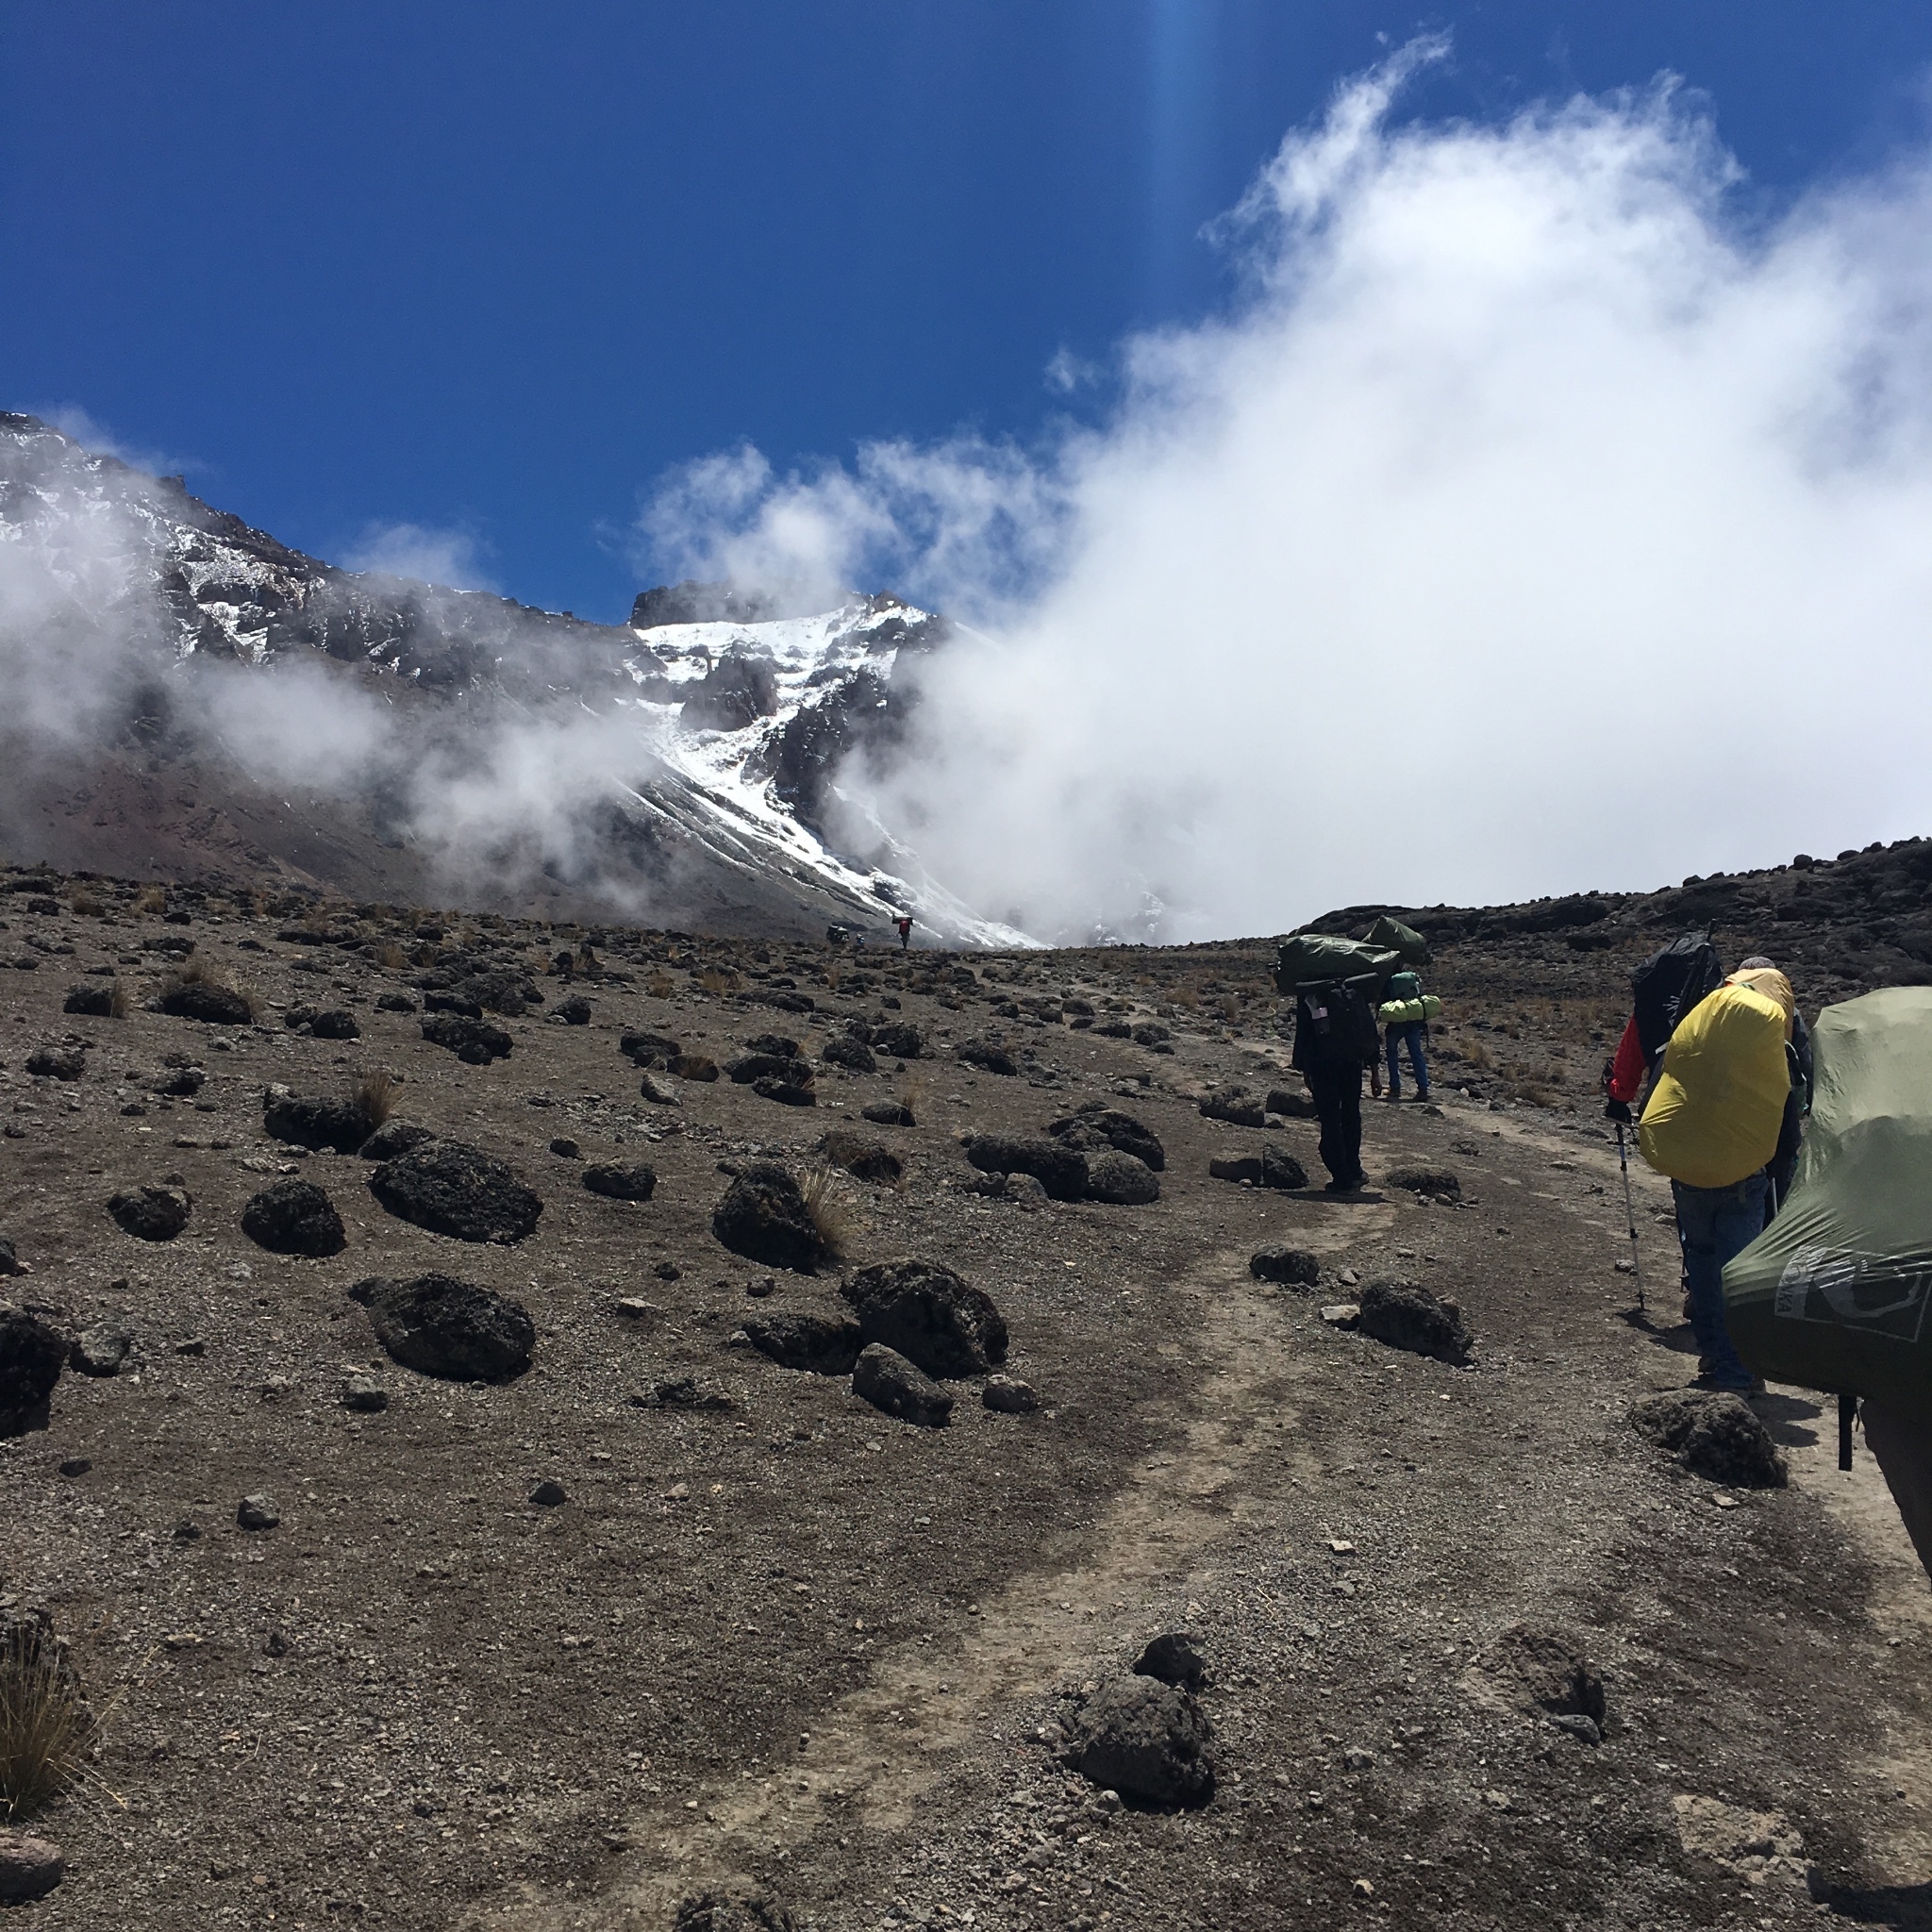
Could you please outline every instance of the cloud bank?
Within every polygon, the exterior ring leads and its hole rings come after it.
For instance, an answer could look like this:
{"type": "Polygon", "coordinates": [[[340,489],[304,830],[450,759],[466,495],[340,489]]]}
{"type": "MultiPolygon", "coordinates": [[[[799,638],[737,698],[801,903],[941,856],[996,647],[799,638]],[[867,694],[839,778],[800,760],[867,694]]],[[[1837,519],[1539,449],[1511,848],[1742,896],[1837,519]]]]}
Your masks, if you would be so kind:
{"type": "Polygon", "coordinates": [[[1932,171],[1919,155],[1753,225],[1735,208],[1742,178],[1700,108],[1674,86],[1538,108],[1503,125],[1393,125],[1389,109],[1409,70],[1446,49],[1424,41],[1341,92],[1322,124],[1291,135],[1214,237],[1237,260],[1244,292],[1226,316],[1124,344],[1116,407],[1099,428],[1064,428],[1033,451],[974,440],[867,445],[853,463],[781,477],[752,449],[708,459],[666,483],[643,532],[662,563],[758,581],[880,582],[983,625],[931,662],[911,755],[888,773],[847,768],[847,789],[967,900],[1044,935],[1131,926],[1156,907],[1165,939],[1276,930],[1343,901],[1477,902],[1586,888],[1632,888],[1932,828],[1932,768],[1922,751],[1932,675],[1932,171]]]}

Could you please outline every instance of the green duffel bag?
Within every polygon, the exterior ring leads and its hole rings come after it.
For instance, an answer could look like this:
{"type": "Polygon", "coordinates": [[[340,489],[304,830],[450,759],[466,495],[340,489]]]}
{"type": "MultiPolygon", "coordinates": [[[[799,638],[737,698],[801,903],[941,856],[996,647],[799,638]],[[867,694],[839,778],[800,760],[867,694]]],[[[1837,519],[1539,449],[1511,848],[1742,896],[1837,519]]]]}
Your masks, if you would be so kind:
{"type": "Polygon", "coordinates": [[[1390,915],[1384,914],[1377,919],[1364,937],[1363,943],[1395,952],[1407,965],[1424,966],[1432,963],[1432,955],[1426,941],[1412,928],[1390,915]]]}
{"type": "Polygon", "coordinates": [[[1377,1018],[1383,1025],[1424,1023],[1438,1017],[1441,1010],[1441,1001],[1433,994],[1425,994],[1414,999],[1386,1001],[1377,1008],[1377,1018]]]}
{"type": "Polygon", "coordinates": [[[1274,976],[1278,991],[1286,996],[1303,985],[1373,977],[1377,989],[1401,963],[1396,953],[1343,938],[1316,934],[1300,934],[1282,941],[1274,976]]]}
{"type": "Polygon", "coordinates": [[[1742,1360],[1768,1379],[1844,1394],[1932,1402],[1932,987],[1886,989],[1823,1010],[1812,1035],[1816,1089],[1810,1124],[1789,1196],[1770,1226],[1727,1266],[1724,1276],[1727,1327],[1742,1360]]]}

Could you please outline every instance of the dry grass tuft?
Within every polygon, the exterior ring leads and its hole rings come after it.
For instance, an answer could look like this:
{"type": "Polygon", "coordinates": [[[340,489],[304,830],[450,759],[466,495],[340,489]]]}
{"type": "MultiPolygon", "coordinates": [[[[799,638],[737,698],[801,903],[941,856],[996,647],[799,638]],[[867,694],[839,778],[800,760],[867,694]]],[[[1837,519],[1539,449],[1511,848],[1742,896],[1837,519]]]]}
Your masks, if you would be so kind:
{"type": "Polygon", "coordinates": [[[75,892],[71,901],[72,910],[79,916],[99,917],[104,909],[102,901],[90,891],[82,890],[75,892]]]}
{"type": "Polygon", "coordinates": [[[126,1019],[135,1007],[134,990],[124,976],[116,975],[111,983],[109,1010],[110,1016],[116,1019],[126,1019]]]}
{"type": "Polygon", "coordinates": [[[921,1071],[909,1071],[898,1085],[895,1096],[917,1121],[927,1088],[926,1075],[921,1071]]]}
{"type": "Polygon", "coordinates": [[[836,1179],[836,1171],[828,1161],[821,1161],[808,1172],[802,1185],[805,1208],[829,1257],[836,1260],[843,1259],[862,1224],[855,1204],[836,1179]]]}
{"type": "Polygon", "coordinates": [[[199,985],[236,994],[245,1003],[251,1021],[258,1020],[266,1006],[260,994],[218,959],[202,954],[197,948],[180,961],[169,975],[162,988],[163,995],[190,985],[199,985]]]}
{"type": "Polygon", "coordinates": [[[401,945],[391,940],[380,944],[376,954],[376,963],[385,970],[395,971],[403,969],[408,963],[408,957],[401,945]]]}
{"type": "Polygon", "coordinates": [[[77,1672],[44,1617],[0,1618],[0,1821],[17,1823],[76,1784],[92,1777],[84,1761],[98,1734],[100,1724],[87,1704],[77,1672]]]}
{"type": "Polygon", "coordinates": [[[708,967],[700,974],[698,983],[703,990],[713,994],[720,994],[737,990],[740,983],[738,974],[719,967],[708,967]]]}
{"type": "Polygon", "coordinates": [[[382,1125],[392,1116],[397,1101],[397,1083],[388,1069],[372,1069],[362,1074],[351,1097],[373,1131],[382,1125]]]}
{"type": "Polygon", "coordinates": [[[661,1000],[670,999],[675,991],[675,983],[666,972],[658,971],[652,974],[646,982],[645,991],[650,997],[661,1000]]]}
{"type": "Polygon", "coordinates": [[[140,890],[134,902],[134,908],[138,913],[159,914],[165,912],[167,906],[167,896],[164,889],[158,885],[148,885],[140,890]]]}

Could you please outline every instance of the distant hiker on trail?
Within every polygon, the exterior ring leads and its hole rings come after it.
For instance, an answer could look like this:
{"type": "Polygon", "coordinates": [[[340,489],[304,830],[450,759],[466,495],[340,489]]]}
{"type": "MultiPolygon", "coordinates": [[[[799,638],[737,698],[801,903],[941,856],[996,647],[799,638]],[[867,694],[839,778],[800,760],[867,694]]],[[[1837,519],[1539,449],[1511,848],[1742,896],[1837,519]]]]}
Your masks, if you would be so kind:
{"type": "Polygon", "coordinates": [[[1424,993],[1418,974],[1407,967],[1390,975],[1377,1014],[1384,1026],[1388,1074],[1388,1099],[1397,1103],[1402,1098],[1398,1054],[1406,1045],[1420,1103],[1430,1099],[1429,1077],[1424,1050],[1429,1020],[1441,1011],[1441,1001],[1424,993]]]}
{"type": "Polygon", "coordinates": [[[1339,1193],[1357,1191],[1367,1181],[1360,1162],[1362,1074],[1379,1061],[1381,1039],[1370,995],[1374,978],[1305,984],[1296,989],[1295,1036],[1291,1064],[1303,1074],[1320,1119],[1319,1154],[1331,1177],[1324,1191],[1339,1193]]]}
{"type": "Polygon", "coordinates": [[[902,952],[907,951],[909,946],[909,937],[913,924],[912,919],[908,916],[903,916],[892,922],[898,934],[902,952]]]}
{"type": "Polygon", "coordinates": [[[840,924],[834,924],[827,926],[825,935],[827,944],[835,948],[842,945],[847,937],[847,928],[840,924]]]}
{"type": "MultiPolygon", "coordinates": [[[[1789,1049],[1794,1031],[1796,1002],[1786,975],[1767,963],[1743,966],[1690,1008],[1671,1032],[1638,1127],[1638,1147],[1652,1168],[1671,1178],[1689,1295],[1689,1317],[1701,1352],[1697,1386],[1748,1394],[1761,1392],[1764,1383],[1744,1365],[1730,1339],[1724,1314],[1723,1269],[1765,1228],[1769,1165],[1776,1156],[1792,1084],[1789,1049]]],[[[1625,1052],[1621,1048],[1611,1074],[1609,1110],[1622,1123],[1636,1093],[1625,1052]]]]}

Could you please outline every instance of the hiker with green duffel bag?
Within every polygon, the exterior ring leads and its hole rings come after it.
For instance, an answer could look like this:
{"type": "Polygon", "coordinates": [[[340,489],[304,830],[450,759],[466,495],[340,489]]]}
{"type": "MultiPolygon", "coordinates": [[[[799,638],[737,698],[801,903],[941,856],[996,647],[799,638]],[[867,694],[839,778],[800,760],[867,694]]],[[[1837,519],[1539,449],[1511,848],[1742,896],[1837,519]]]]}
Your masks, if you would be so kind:
{"type": "Polygon", "coordinates": [[[1861,1398],[1868,1444],[1878,1461],[1923,1563],[1932,1573],[1932,988],[1899,986],[1824,1008],[1812,1032],[1814,1091],[1809,1124],[1788,1195],[1775,1218],[1724,1271],[1726,1324],[1740,1357],[1765,1377],[1840,1396],[1840,1464],[1849,1468],[1852,1414],[1861,1398]]]}
{"type": "Polygon", "coordinates": [[[1383,1026],[1388,1074],[1388,1099],[1392,1103],[1401,1101],[1399,1053],[1406,1046],[1420,1102],[1427,1102],[1430,1096],[1428,1071],[1424,1048],[1430,1020],[1440,1015],[1442,1004],[1436,996],[1424,993],[1417,973],[1406,966],[1388,977],[1376,1016],[1383,1026]]]}

